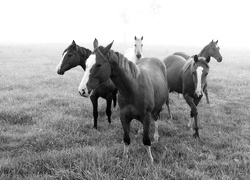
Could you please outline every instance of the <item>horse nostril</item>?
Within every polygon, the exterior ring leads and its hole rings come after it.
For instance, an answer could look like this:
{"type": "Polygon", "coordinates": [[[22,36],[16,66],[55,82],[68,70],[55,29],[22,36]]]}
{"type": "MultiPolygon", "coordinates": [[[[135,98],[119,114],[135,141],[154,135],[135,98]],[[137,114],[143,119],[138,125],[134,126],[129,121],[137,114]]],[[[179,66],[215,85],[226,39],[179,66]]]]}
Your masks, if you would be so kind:
{"type": "Polygon", "coordinates": [[[141,58],[141,54],[137,54],[136,56],[139,60],[141,58]]]}
{"type": "Polygon", "coordinates": [[[85,93],[85,90],[83,88],[80,92],[79,90],[79,93],[82,97],[85,93]]]}
{"type": "Polygon", "coordinates": [[[60,75],[63,75],[65,73],[63,72],[60,70],[59,70],[56,72],[60,75]]]}

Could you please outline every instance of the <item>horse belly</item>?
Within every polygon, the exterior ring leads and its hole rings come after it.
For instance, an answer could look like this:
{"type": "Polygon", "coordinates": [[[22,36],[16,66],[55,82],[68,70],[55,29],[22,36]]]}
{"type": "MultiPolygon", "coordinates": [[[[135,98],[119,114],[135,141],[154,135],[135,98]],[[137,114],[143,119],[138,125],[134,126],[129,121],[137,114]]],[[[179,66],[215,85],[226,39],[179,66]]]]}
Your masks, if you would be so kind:
{"type": "Polygon", "coordinates": [[[186,61],[185,59],[179,56],[175,55],[171,55],[163,60],[164,63],[166,67],[167,71],[167,75],[168,87],[170,90],[170,92],[173,92],[182,93],[182,76],[181,78],[182,69],[186,61]]]}

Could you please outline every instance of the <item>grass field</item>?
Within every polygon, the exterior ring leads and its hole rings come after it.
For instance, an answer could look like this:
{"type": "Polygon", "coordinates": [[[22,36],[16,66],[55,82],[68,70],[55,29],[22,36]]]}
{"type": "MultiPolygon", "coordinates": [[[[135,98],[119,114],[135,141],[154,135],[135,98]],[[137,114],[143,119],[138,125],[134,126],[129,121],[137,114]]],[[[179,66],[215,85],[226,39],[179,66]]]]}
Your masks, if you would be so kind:
{"type": "MultiPolygon", "coordinates": [[[[204,97],[198,107],[201,130],[200,131],[200,139],[193,139],[191,131],[187,127],[190,110],[188,106],[182,98],[178,98],[177,94],[170,94],[170,105],[174,120],[167,120],[167,109],[163,111],[159,129],[160,138],[158,143],[152,143],[152,151],[155,162],[154,166],[150,166],[150,162],[145,148],[142,143],[142,137],[136,135],[139,126],[139,122],[133,121],[131,125],[131,143],[128,161],[122,159],[123,147],[123,133],[119,118],[119,110],[113,109],[112,123],[108,124],[105,112],[105,100],[99,99],[98,131],[93,129],[92,107],[90,99],[82,98],[78,93],[77,89],[83,74],[82,68],[78,67],[67,72],[62,76],[57,75],[55,68],[61,57],[62,52],[69,44],[41,45],[32,44],[28,45],[0,45],[0,178],[5,180],[12,179],[66,179],[109,180],[124,179],[128,180],[185,179],[250,179],[250,56],[249,51],[242,49],[226,49],[221,46],[221,53],[224,60],[219,64],[212,58],[210,65],[211,70],[208,78],[210,105],[206,104],[204,97]]],[[[144,55],[162,58],[176,51],[184,51],[190,54],[198,53],[203,48],[191,47],[149,46],[144,45],[144,55]]],[[[120,44],[114,45],[113,49],[123,52],[127,47],[120,44]]],[[[92,44],[80,44],[83,46],[92,49],[92,44]]]]}

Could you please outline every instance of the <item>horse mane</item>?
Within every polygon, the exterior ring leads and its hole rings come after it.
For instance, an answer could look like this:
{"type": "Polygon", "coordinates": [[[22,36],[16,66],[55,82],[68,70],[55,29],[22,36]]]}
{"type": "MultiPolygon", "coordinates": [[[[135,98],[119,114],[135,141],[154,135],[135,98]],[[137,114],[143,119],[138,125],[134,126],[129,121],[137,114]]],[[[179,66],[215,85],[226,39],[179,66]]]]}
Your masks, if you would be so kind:
{"type": "MultiPolygon", "coordinates": [[[[189,68],[193,68],[194,64],[194,60],[193,57],[194,56],[190,57],[184,65],[183,67],[183,71],[185,71],[189,68]]],[[[204,64],[209,70],[209,65],[206,61],[204,57],[198,57],[199,61],[199,63],[200,63],[204,64]]]]}
{"type": "MultiPolygon", "coordinates": [[[[137,78],[140,73],[140,70],[134,62],[128,60],[125,56],[118,52],[116,52],[111,49],[108,54],[108,58],[113,60],[113,61],[117,63],[118,67],[122,68],[122,69],[130,74],[135,78],[137,78]]],[[[101,52],[103,51],[104,47],[102,46],[99,47],[99,48],[101,52]]]]}
{"type": "Polygon", "coordinates": [[[92,51],[86,48],[80,46],[76,44],[76,45],[71,44],[71,45],[68,46],[63,52],[63,54],[67,51],[69,50],[76,49],[76,51],[77,51],[81,54],[87,56],[85,55],[89,55],[93,52],[92,51]]]}

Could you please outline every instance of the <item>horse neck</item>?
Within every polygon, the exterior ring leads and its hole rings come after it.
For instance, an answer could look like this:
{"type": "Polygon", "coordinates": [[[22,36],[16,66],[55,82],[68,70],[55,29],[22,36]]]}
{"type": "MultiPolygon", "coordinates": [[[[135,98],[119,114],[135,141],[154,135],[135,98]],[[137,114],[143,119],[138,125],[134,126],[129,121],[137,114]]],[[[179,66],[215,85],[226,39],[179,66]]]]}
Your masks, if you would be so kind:
{"type": "Polygon", "coordinates": [[[198,56],[206,58],[210,56],[211,56],[208,51],[209,51],[209,45],[208,45],[204,47],[198,55],[198,56]]]}
{"type": "Polygon", "coordinates": [[[92,52],[92,51],[86,48],[82,47],[79,46],[80,61],[80,64],[79,64],[85,71],[85,67],[86,61],[92,52]]]}
{"type": "Polygon", "coordinates": [[[136,80],[140,72],[140,71],[136,65],[136,64],[128,60],[128,59],[118,52],[116,52],[110,51],[109,54],[108,60],[109,60],[111,67],[111,79],[119,91],[120,94],[123,95],[130,95],[138,84],[136,80]]]}
{"type": "Polygon", "coordinates": [[[210,44],[209,44],[205,46],[198,55],[198,56],[206,58],[212,55],[210,53],[209,55],[210,44]]]}

